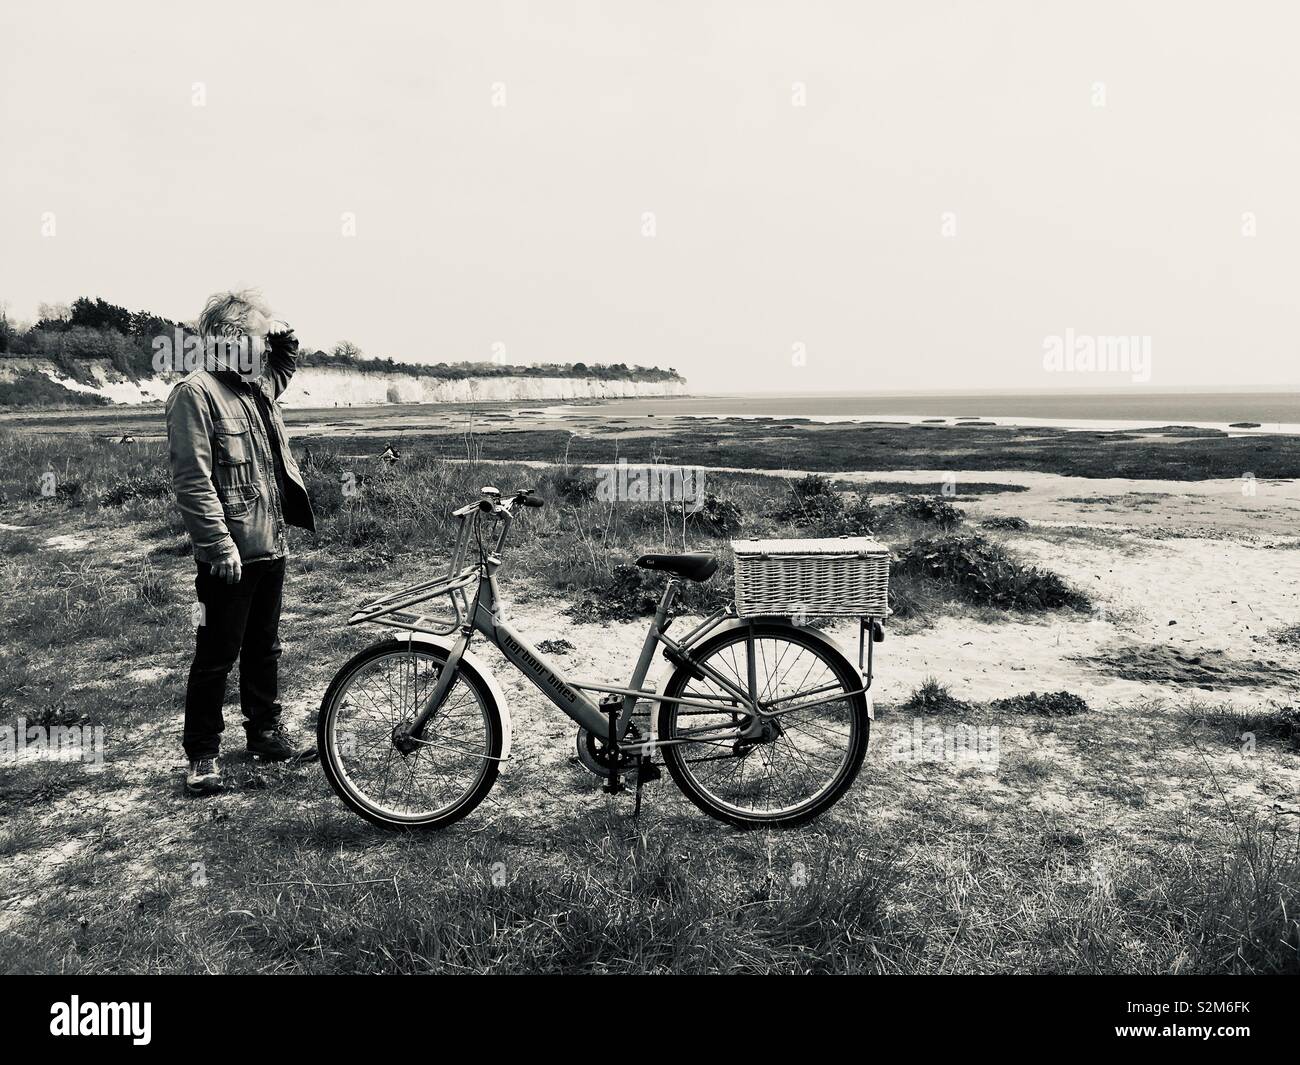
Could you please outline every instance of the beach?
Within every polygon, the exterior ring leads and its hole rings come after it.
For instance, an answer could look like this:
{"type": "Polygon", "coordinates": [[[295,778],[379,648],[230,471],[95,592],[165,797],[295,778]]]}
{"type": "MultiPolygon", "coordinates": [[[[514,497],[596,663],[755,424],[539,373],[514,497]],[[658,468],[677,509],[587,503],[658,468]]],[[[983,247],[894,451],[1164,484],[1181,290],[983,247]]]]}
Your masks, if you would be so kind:
{"type": "MultiPolygon", "coordinates": [[[[774,915],[788,904],[784,868],[821,868],[816,905],[834,906],[867,869],[890,901],[849,920],[844,935],[871,938],[870,972],[1218,971],[1185,932],[1199,903],[1162,918],[1146,903],[1190,882],[1202,893],[1231,893],[1223,868],[1246,868],[1269,833],[1300,818],[1300,778],[1292,722],[1300,686],[1300,440],[1152,426],[1137,432],[817,420],[805,415],[705,417],[670,400],[662,414],[603,403],[562,411],[511,405],[288,412],[291,435],[318,511],[318,535],[295,537],[284,617],[286,718],[310,732],[328,680],[347,657],[383,634],[342,624],[357,602],[436,571],[447,545],[446,511],[487,484],[536,488],[548,504],[519,525],[500,580],[512,622],[577,677],[623,681],[646,633],[641,593],[625,598],[631,559],[642,550],[711,550],[724,561],[720,575],[691,593],[702,604],[730,594],[730,536],[822,535],[840,526],[789,527],[791,499],[839,500],[824,514],[867,514],[894,555],[899,599],[873,655],[871,747],[858,781],[837,806],[801,833],[737,835],[699,815],[665,781],[650,787],[637,833],[689,847],[699,858],[665,857],[662,875],[685,875],[691,900],[766,876],[774,915]],[[660,503],[601,503],[577,489],[620,461],[700,470],[706,514],[738,515],[739,526],[706,532],[660,503]],[[1064,582],[1074,607],[1009,609],[958,585],[901,576],[905,560],[945,542],[1014,589],[1064,582]],[[1082,905],[1090,915],[1077,931],[1106,950],[1084,960],[1062,926],[1082,905]],[[338,493],[349,474],[366,488],[351,498],[338,493]],[[393,466],[377,458],[391,444],[401,452],[393,466]]],[[[7,420],[0,531],[6,690],[22,693],[25,721],[77,723],[105,741],[89,762],[31,745],[0,769],[6,811],[0,940],[55,958],[73,951],[87,972],[133,958],[174,971],[260,971],[248,938],[326,936],[324,957],[281,956],[301,972],[355,965],[357,938],[405,936],[457,912],[458,934],[496,938],[473,914],[493,862],[521,870],[518,891],[543,893],[567,926],[590,907],[589,886],[639,873],[627,813],[574,758],[574,726],[496,652],[483,650],[510,708],[515,742],[490,799],[457,830],[399,844],[377,841],[312,772],[295,774],[232,757],[220,803],[231,830],[212,836],[180,789],[179,710],[189,654],[192,563],[168,495],[158,411],[127,410],[7,420]],[[437,911],[362,900],[346,885],[314,913],[280,905],[258,883],[384,881],[411,885],[438,883],[437,911]],[[151,927],[178,930],[149,962],[134,938],[136,904],[164,907],[151,927]],[[182,872],[201,859],[210,893],[194,897],[182,872]],[[97,945],[75,946],[82,915],[97,931],[97,945]],[[44,498],[36,488],[45,470],[66,488],[44,498]],[[98,811],[93,834],[76,828],[85,809],[98,811]]],[[[827,618],[816,623],[856,662],[857,625],[827,618]]],[[[519,939],[500,949],[520,967],[545,968],[541,945],[519,939]]],[[[722,967],[736,935],[717,933],[701,956],[722,967]]],[[[794,965],[783,933],[765,947],[773,967],[794,965]]],[[[470,970],[483,964],[450,943],[441,948],[470,970]]],[[[1234,923],[1204,942],[1240,944],[1234,923]]],[[[826,946],[824,957],[862,957],[846,946],[826,946]]],[[[650,678],[658,685],[672,666],[657,660],[650,678]]],[[[1255,969],[1285,964],[1257,950],[1255,969]]]]}

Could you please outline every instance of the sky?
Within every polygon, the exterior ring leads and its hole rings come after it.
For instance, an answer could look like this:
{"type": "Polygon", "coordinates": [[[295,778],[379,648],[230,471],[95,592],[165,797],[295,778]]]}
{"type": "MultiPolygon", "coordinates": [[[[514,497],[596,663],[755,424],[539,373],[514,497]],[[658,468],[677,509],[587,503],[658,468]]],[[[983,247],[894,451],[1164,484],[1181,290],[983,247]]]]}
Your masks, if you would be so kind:
{"type": "Polygon", "coordinates": [[[215,290],[255,284],[313,348],[349,339],[369,355],[413,361],[620,362],[677,367],[695,391],[854,391],[989,388],[1300,386],[1300,63],[1300,6],[1288,3],[1111,2],[718,2],[194,3],[5,0],[0,12],[0,292],[11,318],[33,320],[38,305],[89,296],[187,321],[215,290]],[[1150,353],[1143,375],[1045,360],[1065,340],[1101,348],[1114,336],[1150,353]]]}

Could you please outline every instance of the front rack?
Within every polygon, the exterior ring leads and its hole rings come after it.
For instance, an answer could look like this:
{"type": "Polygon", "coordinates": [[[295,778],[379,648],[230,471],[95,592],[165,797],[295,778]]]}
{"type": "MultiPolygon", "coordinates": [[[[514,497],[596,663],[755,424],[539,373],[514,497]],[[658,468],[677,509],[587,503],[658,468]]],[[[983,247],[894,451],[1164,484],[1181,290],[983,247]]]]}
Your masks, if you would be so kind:
{"type": "Polygon", "coordinates": [[[470,609],[465,589],[479,580],[477,570],[471,567],[453,578],[445,575],[436,579],[407,587],[380,598],[361,604],[348,619],[348,625],[377,621],[393,627],[438,635],[450,635],[465,624],[470,609]],[[447,598],[451,613],[444,611],[429,611],[417,612],[407,609],[444,596],[447,598]]]}
{"type": "MultiPolygon", "coordinates": [[[[467,589],[479,580],[478,564],[466,566],[469,540],[480,512],[476,503],[453,512],[458,521],[455,547],[446,569],[434,578],[361,603],[347,620],[349,625],[377,622],[396,628],[439,635],[449,635],[466,624],[470,609],[467,589]],[[449,606],[439,611],[430,610],[419,612],[408,609],[445,596],[449,606]]],[[[498,537],[495,550],[499,550],[505,537],[504,527],[498,537]]]]}

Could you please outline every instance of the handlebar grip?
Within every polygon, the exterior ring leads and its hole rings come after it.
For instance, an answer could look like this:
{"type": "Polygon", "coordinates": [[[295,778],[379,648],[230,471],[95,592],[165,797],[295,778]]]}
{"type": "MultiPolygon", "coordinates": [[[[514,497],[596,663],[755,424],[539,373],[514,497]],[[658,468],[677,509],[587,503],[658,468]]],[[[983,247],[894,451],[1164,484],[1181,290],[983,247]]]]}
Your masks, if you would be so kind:
{"type": "Polygon", "coordinates": [[[543,499],[529,495],[519,497],[518,501],[527,507],[540,508],[544,507],[545,503],[543,499]]]}
{"type": "Polygon", "coordinates": [[[491,512],[493,508],[493,503],[489,500],[483,499],[478,502],[478,509],[483,512],[491,512]]]}

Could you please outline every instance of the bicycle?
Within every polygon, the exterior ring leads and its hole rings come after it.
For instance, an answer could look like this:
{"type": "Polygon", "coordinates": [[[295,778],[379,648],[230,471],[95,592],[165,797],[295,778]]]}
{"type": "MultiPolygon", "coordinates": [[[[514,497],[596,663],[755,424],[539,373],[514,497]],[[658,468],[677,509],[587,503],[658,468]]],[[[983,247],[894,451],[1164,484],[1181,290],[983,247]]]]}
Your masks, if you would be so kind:
{"type": "Polygon", "coordinates": [[[861,618],[857,667],[828,635],[782,616],[740,617],[734,599],[705,618],[678,641],[667,635],[682,581],[705,582],[717,571],[717,559],[707,553],[643,554],[636,565],[670,575],[626,686],[570,678],[518,633],[503,615],[496,581],[515,508],[544,505],[529,489],[507,497],[487,486],[481,499],[452,512],[459,524],[447,573],[360,605],[347,624],[382,623],[402,632],[358,653],[338,671],[321,701],[317,743],[326,777],[347,807],[386,829],[441,828],[470,813],[488,795],[511,748],[511,724],[506,699],[486,665],[468,647],[475,632],[486,638],[555,705],[578,724],[577,758],[615,794],[634,778],[638,813],[643,783],[658,778],[657,752],[682,791],[701,811],[737,826],[789,826],[805,822],[831,807],[853,783],[866,753],[871,721],[872,646],[884,637],[879,618],[861,618]],[[644,685],[657,647],[674,668],[657,690],[644,685]],[[431,613],[421,605],[442,598],[452,615],[431,613]],[[656,727],[652,733],[642,702],[658,706],[656,727]],[[478,556],[467,564],[471,540],[478,556]]]}

